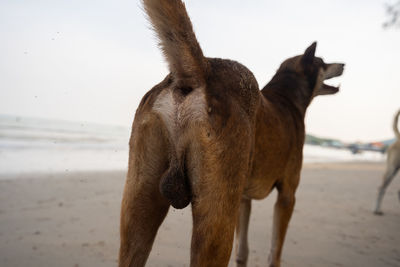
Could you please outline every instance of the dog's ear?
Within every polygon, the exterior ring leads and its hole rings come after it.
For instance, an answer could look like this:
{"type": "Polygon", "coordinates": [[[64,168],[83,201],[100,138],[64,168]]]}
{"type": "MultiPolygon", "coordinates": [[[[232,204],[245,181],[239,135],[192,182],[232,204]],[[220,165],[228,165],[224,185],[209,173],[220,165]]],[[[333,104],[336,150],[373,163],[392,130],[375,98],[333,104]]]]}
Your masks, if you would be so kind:
{"type": "Polygon", "coordinates": [[[301,59],[301,63],[304,65],[309,65],[313,63],[315,56],[316,49],[317,45],[317,42],[313,42],[306,50],[304,53],[304,54],[301,59]]]}

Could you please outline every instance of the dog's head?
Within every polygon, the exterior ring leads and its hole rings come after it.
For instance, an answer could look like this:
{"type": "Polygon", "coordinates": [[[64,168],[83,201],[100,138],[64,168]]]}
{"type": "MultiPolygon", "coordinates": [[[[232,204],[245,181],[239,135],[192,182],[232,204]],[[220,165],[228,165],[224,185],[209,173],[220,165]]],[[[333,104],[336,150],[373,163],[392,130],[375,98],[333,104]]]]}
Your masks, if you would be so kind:
{"type": "Polygon", "coordinates": [[[303,55],[298,56],[288,59],[282,63],[278,71],[278,72],[283,71],[295,72],[298,77],[302,80],[302,85],[300,89],[305,96],[310,97],[310,102],[313,97],[320,95],[329,95],[337,93],[339,90],[340,86],[332,86],[325,83],[324,82],[329,79],[340,76],[343,73],[345,64],[341,63],[333,63],[327,64],[320,58],[315,56],[315,53],[317,44],[315,41],[311,46],[307,48],[303,55]]]}

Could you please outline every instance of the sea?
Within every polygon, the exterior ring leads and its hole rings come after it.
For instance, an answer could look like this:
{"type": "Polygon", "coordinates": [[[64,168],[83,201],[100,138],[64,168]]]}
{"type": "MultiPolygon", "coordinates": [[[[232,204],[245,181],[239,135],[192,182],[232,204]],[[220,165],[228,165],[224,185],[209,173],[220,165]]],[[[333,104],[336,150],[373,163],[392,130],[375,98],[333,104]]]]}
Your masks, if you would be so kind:
{"type": "MultiPolygon", "coordinates": [[[[127,170],[128,162],[128,146],[130,131],[129,127],[121,126],[103,125],[99,124],[48,119],[4,115],[0,115],[0,176],[4,177],[5,174],[20,174],[36,172],[41,173],[52,173],[82,171],[127,170]]],[[[364,161],[373,162],[381,162],[385,160],[385,155],[377,152],[365,152],[354,155],[348,150],[310,145],[304,145],[304,163],[364,161]]]]}
{"type": "Polygon", "coordinates": [[[79,122],[22,117],[5,115],[0,115],[0,174],[15,174],[37,172],[51,173],[96,170],[122,170],[127,168],[128,152],[129,128],[125,127],[79,122]]]}

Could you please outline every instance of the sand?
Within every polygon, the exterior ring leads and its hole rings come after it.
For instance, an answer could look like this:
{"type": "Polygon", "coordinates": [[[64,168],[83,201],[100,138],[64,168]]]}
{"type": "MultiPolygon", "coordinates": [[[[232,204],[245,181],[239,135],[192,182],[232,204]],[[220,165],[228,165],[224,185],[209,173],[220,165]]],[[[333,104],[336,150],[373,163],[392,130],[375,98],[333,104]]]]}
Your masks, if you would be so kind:
{"type": "MultiPolygon", "coordinates": [[[[124,171],[52,174],[28,174],[15,177],[8,175],[0,175],[0,266],[4,267],[33,266],[81,267],[86,266],[116,266],[119,241],[119,209],[125,177],[124,171]]],[[[388,190],[383,203],[384,216],[374,216],[372,212],[378,187],[384,167],[382,163],[340,163],[335,164],[309,164],[304,167],[295,210],[289,229],[284,250],[282,266],[361,266],[365,267],[390,266],[400,266],[400,203],[396,192],[400,189],[400,177],[395,178],[388,190]]],[[[147,266],[188,266],[190,245],[191,219],[190,207],[183,210],[170,210],[169,214],[160,229],[148,262],[147,266]]],[[[276,196],[274,192],[266,200],[253,202],[253,211],[250,224],[250,251],[249,266],[266,266],[270,244],[272,216],[272,207],[276,196]]],[[[234,261],[232,256],[230,266],[234,266],[234,261]]]]}

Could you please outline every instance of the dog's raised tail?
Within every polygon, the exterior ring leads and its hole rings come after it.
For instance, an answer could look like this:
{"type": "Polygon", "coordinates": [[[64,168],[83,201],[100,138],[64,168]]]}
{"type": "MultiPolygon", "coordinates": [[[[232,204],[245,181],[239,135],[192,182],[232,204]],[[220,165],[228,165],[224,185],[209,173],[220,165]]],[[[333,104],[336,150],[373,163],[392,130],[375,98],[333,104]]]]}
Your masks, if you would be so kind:
{"type": "Polygon", "coordinates": [[[170,72],[181,83],[189,83],[181,86],[195,87],[201,86],[205,78],[207,70],[207,63],[193,30],[192,24],[186,10],[185,5],[181,0],[142,0],[144,8],[160,42],[160,46],[168,63],[170,72]]]}
{"type": "Polygon", "coordinates": [[[398,122],[400,114],[400,109],[396,114],[394,118],[393,127],[394,132],[398,140],[400,140],[400,133],[398,127],[398,122]]]}

